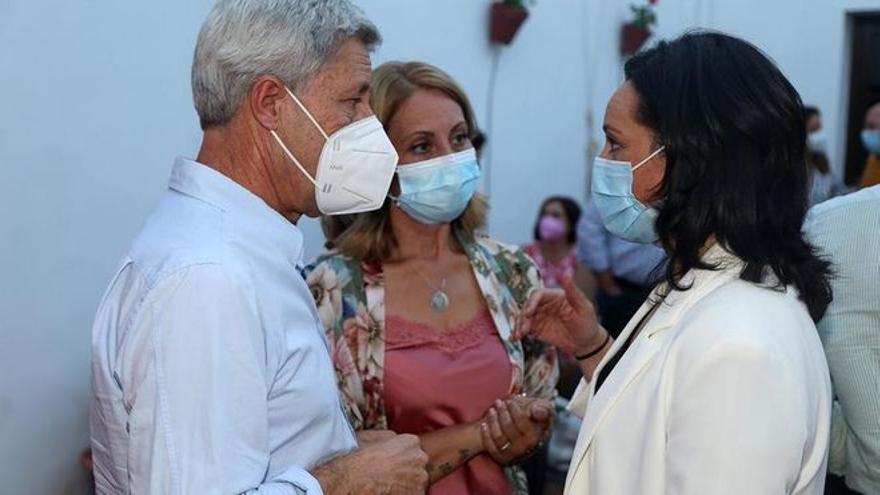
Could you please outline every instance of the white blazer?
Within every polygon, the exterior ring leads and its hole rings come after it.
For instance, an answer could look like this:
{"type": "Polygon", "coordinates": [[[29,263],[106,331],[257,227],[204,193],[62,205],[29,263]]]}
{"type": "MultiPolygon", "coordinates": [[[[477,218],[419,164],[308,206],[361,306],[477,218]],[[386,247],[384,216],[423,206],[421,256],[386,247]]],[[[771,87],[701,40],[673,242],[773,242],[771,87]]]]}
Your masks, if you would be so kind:
{"type": "MultiPolygon", "coordinates": [[[[793,290],[777,291],[739,280],[742,262],[717,246],[707,253],[703,260],[722,265],[719,271],[693,270],[683,280],[690,290],[670,292],[596,393],[595,383],[582,381],[571,402],[570,410],[584,418],[567,480],[566,495],[822,495],[824,486],[831,419],[831,385],[824,353],[814,325],[806,309],[793,290]]],[[[627,339],[651,306],[646,303],[637,313],[599,365],[594,378],[627,339]]]]}

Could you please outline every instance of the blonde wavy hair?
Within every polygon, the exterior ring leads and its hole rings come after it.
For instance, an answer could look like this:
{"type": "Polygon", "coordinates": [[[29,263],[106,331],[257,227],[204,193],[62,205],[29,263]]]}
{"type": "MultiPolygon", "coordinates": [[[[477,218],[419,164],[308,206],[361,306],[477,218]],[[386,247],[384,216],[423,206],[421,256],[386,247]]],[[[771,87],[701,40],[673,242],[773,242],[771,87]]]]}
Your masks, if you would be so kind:
{"type": "MultiPolygon", "coordinates": [[[[370,98],[371,107],[386,129],[403,102],[419,89],[440,90],[461,106],[471,139],[478,133],[472,107],[464,91],[447,73],[432,65],[421,62],[387,62],[373,70],[370,98]]],[[[397,244],[390,223],[391,200],[387,198],[382,207],[376,211],[354,215],[352,223],[335,239],[335,248],[341,253],[355,259],[367,261],[379,261],[391,259],[397,244]]],[[[479,193],[474,195],[464,212],[456,219],[451,222],[453,237],[464,242],[472,242],[476,231],[485,226],[488,209],[486,198],[479,193]]]]}

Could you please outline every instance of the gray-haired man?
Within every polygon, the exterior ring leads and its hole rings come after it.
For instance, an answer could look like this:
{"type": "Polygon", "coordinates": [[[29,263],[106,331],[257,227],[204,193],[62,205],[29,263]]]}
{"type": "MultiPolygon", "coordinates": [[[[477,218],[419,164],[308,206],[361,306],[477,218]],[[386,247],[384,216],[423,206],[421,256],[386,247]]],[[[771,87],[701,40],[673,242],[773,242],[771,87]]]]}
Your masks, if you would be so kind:
{"type": "Polygon", "coordinates": [[[197,160],[177,159],[168,189],[122,263],[101,304],[93,331],[92,444],[98,493],[232,494],[237,493],[419,493],[426,489],[425,457],[416,437],[377,432],[360,449],[342,411],[328,349],[309,290],[296,270],[302,259],[302,237],[294,224],[300,216],[365,211],[382,205],[398,158],[368,106],[367,95],[371,73],[370,49],[380,41],[376,28],[348,0],[222,0],[214,7],[199,35],[192,71],[194,101],[205,133],[197,160]]]}

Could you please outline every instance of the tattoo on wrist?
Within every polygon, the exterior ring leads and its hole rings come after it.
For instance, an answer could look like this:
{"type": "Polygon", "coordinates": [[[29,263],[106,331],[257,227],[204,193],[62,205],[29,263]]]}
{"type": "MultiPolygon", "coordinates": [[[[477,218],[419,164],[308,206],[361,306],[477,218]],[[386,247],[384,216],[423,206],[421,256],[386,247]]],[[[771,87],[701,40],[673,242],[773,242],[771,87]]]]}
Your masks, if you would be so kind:
{"type": "MultiPolygon", "coordinates": [[[[438,470],[443,476],[447,475],[456,469],[454,465],[448,462],[442,464],[438,467],[431,463],[428,463],[425,468],[429,475],[430,476],[434,475],[438,470]]],[[[459,455],[459,464],[465,463],[471,456],[471,451],[468,449],[459,449],[458,453],[459,455]]]]}

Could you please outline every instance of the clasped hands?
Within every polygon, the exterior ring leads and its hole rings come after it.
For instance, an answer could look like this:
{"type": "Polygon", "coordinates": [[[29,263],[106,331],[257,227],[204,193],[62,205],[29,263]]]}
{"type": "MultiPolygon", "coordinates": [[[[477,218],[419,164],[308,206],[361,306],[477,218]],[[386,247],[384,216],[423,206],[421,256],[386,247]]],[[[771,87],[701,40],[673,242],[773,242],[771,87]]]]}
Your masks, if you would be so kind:
{"type": "Polygon", "coordinates": [[[484,449],[497,464],[507,465],[530,456],[548,439],[555,413],[552,403],[548,400],[515,396],[505,400],[497,400],[480,421],[480,431],[484,449]]]}

